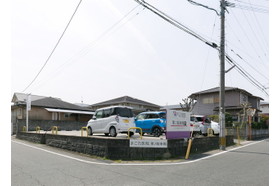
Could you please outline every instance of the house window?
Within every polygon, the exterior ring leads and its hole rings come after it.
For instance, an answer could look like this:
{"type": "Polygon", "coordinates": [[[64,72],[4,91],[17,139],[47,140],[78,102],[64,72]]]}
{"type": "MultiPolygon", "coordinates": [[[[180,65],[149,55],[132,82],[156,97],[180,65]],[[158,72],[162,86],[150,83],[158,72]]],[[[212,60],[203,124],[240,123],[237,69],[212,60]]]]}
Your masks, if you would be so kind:
{"type": "Polygon", "coordinates": [[[243,103],[247,103],[248,101],[248,95],[241,93],[240,96],[240,103],[242,104],[243,103]]]}
{"type": "Polygon", "coordinates": [[[52,115],[52,120],[60,120],[59,115],[59,113],[57,112],[53,112],[52,115]]]}
{"type": "Polygon", "coordinates": [[[18,110],[17,108],[17,117],[18,119],[22,119],[22,114],[23,116],[22,111],[23,113],[22,109],[23,108],[19,108],[18,110]]]}
{"type": "Polygon", "coordinates": [[[207,98],[203,98],[202,102],[204,103],[202,104],[213,104],[214,102],[214,101],[213,97],[209,97],[207,98]]]}

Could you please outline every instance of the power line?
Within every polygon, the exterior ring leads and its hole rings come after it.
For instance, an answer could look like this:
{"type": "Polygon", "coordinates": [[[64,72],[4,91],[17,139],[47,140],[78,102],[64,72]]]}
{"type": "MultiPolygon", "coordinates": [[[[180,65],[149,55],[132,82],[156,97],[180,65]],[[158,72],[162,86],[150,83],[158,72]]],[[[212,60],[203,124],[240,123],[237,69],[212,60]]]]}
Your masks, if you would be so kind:
{"type": "Polygon", "coordinates": [[[236,68],[241,75],[245,78],[252,84],[258,88],[268,96],[269,96],[269,95],[266,90],[267,88],[264,86],[253,77],[247,72],[235,61],[228,55],[226,53],[226,60],[231,64],[236,66],[236,68]]]}
{"type": "MultiPolygon", "coordinates": [[[[63,68],[64,66],[69,64],[75,60],[74,57],[77,56],[76,59],[88,53],[91,47],[96,46],[100,40],[104,39],[107,36],[117,30],[123,26],[131,20],[141,12],[137,12],[137,13],[133,15],[124,22],[122,21],[126,18],[138,7],[140,6],[139,4],[133,8],[120,19],[107,29],[93,41],[91,41],[88,45],[71,57],[64,63],[55,70],[57,71],[52,71],[52,73],[50,75],[51,78],[54,78],[57,73],[66,68],[63,68]]],[[[41,85],[38,85],[37,88],[41,86],[47,82],[45,81],[41,83],[41,85]]],[[[38,83],[40,84],[40,82],[38,83]]]]}
{"type": "Polygon", "coordinates": [[[236,21],[239,25],[241,29],[245,35],[249,42],[249,43],[254,51],[255,51],[256,55],[259,57],[263,64],[263,62],[261,57],[258,53],[258,52],[253,44],[249,38],[249,37],[244,29],[240,23],[237,19],[234,13],[232,11],[232,14],[236,21]]]}
{"type": "Polygon", "coordinates": [[[213,11],[219,16],[220,16],[220,15],[216,9],[208,7],[208,6],[195,2],[191,0],[187,0],[192,4],[206,8],[213,11]]]}
{"type": "Polygon", "coordinates": [[[251,55],[247,52],[247,49],[243,50],[245,49],[238,48],[241,46],[245,46],[244,45],[238,37],[234,30],[228,22],[227,26],[231,29],[231,33],[233,33],[233,34],[236,38],[239,43],[241,44],[237,46],[234,43],[228,40],[226,41],[229,43],[237,49],[243,52],[243,54],[247,55],[249,57],[253,60],[255,61],[260,60],[260,61],[259,65],[260,64],[265,68],[267,68],[266,64],[263,63],[260,58],[256,58],[251,55]]]}
{"type": "Polygon", "coordinates": [[[78,4],[75,9],[75,10],[66,26],[62,34],[58,40],[56,44],[48,57],[44,64],[41,68],[37,74],[34,78],[29,84],[22,92],[25,92],[33,83],[37,78],[44,68],[49,61],[52,55],[56,49],[61,40],[70,24],[80,5],[82,1],[83,0],[80,0],[78,4]]]}
{"type": "Polygon", "coordinates": [[[260,44],[259,36],[258,38],[253,28],[252,27],[250,22],[245,14],[243,10],[242,9],[243,16],[244,14],[245,19],[247,22],[252,32],[255,37],[255,39],[257,42],[261,50],[263,50],[264,56],[267,56],[266,51],[263,47],[261,43],[260,44]]]}
{"type": "Polygon", "coordinates": [[[175,26],[181,30],[186,32],[196,38],[208,45],[214,48],[216,48],[219,46],[216,43],[209,41],[204,38],[190,29],[184,25],[180,23],[163,12],[159,10],[153,6],[143,0],[135,0],[135,1],[143,6],[163,19],[171,24],[175,26]]]}
{"type": "Polygon", "coordinates": [[[246,63],[253,69],[263,77],[267,80],[269,79],[252,65],[245,60],[237,53],[232,49],[231,50],[232,52],[243,61],[246,63]]]}
{"type": "MultiPolygon", "coordinates": [[[[135,0],[135,1],[154,13],[171,24],[184,31],[190,34],[206,44],[214,48],[219,51],[220,51],[220,47],[218,47],[215,43],[208,41],[204,38],[194,32],[190,29],[183,25],[177,21],[168,16],[151,5],[147,3],[143,0],[135,0]]],[[[255,86],[257,87],[267,95],[269,95],[268,94],[265,89],[267,88],[265,87],[247,72],[236,62],[227,54],[226,55],[226,60],[231,64],[236,65],[236,69],[237,68],[239,73],[244,77],[251,83],[255,86]]]]}
{"type": "MultiPolygon", "coordinates": [[[[253,14],[259,28],[259,30],[260,30],[264,40],[263,40],[266,46],[266,48],[268,48],[268,44],[266,40],[263,32],[262,27],[261,27],[259,22],[254,11],[253,10],[253,14]]],[[[249,0],[249,4],[251,5],[251,1],[249,0]]]]}

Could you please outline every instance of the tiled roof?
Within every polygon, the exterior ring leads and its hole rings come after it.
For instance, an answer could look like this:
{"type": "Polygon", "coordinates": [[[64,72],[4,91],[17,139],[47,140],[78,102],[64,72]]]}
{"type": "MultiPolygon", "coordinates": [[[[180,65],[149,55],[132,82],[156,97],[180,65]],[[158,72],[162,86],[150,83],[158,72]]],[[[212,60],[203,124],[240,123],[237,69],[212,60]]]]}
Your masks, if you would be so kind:
{"type": "MultiPolygon", "coordinates": [[[[214,87],[216,88],[213,88],[202,91],[191,94],[193,95],[200,94],[204,94],[216,92],[220,92],[219,91],[220,88],[218,87],[214,87]]],[[[225,91],[236,90],[241,90],[245,92],[248,92],[246,91],[245,90],[234,87],[225,87],[225,91]]]]}
{"type": "Polygon", "coordinates": [[[117,98],[102,102],[91,105],[94,106],[98,106],[109,105],[125,103],[129,103],[143,105],[156,107],[160,107],[160,106],[155,104],[144,101],[134,98],[133,98],[129,96],[125,96],[117,98]]]}
{"type": "MultiPolygon", "coordinates": [[[[191,94],[190,97],[196,96],[202,94],[214,93],[219,92],[220,87],[217,87],[213,88],[202,91],[191,94]]],[[[262,100],[263,100],[263,99],[257,96],[252,95],[252,94],[247,91],[246,90],[235,87],[225,87],[225,91],[233,91],[231,90],[243,92],[251,96],[259,98],[262,100]]]]}
{"type": "MultiPolygon", "coordinates": [[[[63,101],[62,100],[58,98],[48,97],[41,96],[31,95],[31,106],[45,107],[52,108],[64,109],[79,110],[88,111],[92,111],[91,109],[83,107],[70,103],[63,101]]],[[[25,104],[25,99],[27,98],[27,94],[19,93],[15,93],[12,101],[17,104],[25,104]]]]}
{"type": "MultiPolygon", "coordinates": [[[[16,103],[17,102],[25,102],[27,98],[27,95],[29,94],[19,93],[14,93],[12,100],[12,102],[16,103]]],[[[47,98],[44,96],[32,95],[31,97],[31,101],[34,101],[40,99],[47,98]]]]}

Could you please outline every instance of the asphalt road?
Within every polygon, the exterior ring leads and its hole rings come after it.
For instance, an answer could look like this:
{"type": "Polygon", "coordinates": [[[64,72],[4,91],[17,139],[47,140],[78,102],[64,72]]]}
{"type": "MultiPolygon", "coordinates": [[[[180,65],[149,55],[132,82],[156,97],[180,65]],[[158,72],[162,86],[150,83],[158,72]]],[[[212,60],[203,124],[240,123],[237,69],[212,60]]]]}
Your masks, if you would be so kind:
{"type": "Polygon", "coordinates": [[[11,149],[12,153],[11,173],[13,186],[38,186],[42,185],[49,186],[58,186],[109,185],[150,185],[166,185],[170,186],[175,185],[192,185],[196,186],[211,185],[224,185],[229,186],[233,185],[256,186],[258,185],[262,186],[269,185],[269,140],[256,141],[245,144],[238,148],[233,149],[227,148],[227,151],[214,151],[209,154],[212,154],[201,158],[189,160],[183,160],[171,162],[167,161],[149,162],[113,162],[108,160],[96,159],[70,152],[50,147],[44,145],[31,143],[15,139],[12,139],[11,149]]]}

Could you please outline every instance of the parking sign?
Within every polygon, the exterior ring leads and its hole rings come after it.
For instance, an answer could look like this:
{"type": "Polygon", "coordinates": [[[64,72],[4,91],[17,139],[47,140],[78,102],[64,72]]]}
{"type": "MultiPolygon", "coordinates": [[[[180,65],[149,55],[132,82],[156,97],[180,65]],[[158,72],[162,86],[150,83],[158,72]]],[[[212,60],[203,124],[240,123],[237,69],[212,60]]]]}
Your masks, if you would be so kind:
{"type": "Polygon", "coordinates": [[[166,138],[169,139],[187,138],[190,137],[190,112],[179,111],[175,110],[167,110],[166,123],[166,128],[167,126],[166,133],[166,138]]]}

